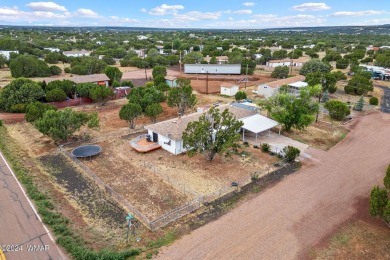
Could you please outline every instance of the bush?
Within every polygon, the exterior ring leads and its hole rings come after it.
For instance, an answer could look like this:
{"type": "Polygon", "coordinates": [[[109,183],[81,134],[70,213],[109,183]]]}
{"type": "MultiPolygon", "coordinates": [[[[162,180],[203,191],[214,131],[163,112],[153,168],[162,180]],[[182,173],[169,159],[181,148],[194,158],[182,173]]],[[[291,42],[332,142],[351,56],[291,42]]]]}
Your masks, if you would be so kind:
{"type": "Polygon", "coordinates": [[[51,90],[46,93],[46,100],[49,102],[59,102],[63,101],[67,99],[67,95],[66,94],[62,89],[56,88],[51,90]]]}
{"type": "Polygon", "coordinates": [[[378,98],[374,97],[371,97],[369,100],[369,104],[372,105],[376,106],[380,103],[379,102],[378,98]]]}
{"type": "Polygon", "coordinates": [[[65,73],[71,73],[72,71],[73,70],[69,67],[66,67],[64,70],[65,73]]]}
{"type": "Polygon", "coordinates": [[[263,152],[269,152],[270,150],[270,145],[266,143],[262,143],[264,144],[261,144],[261,148],[263,152]]]}
{"type": "Polygon", "coordinates": [[[62,73],[62,69],[60,67],[53,65],[54,66],[50,66],[50,71],[52,75],[60,75],[62,73]]]}
{"type": "Polygon", "coordinates": [[[247,98],[247,97],[246,93],[242,91],[238,91],[235,95],[235,99],[238,100],[242,100],[247,98]]]}
{"type": "Polygon", "coordinates": [[[390,164],[387,169],[386,174],[384,178],[384,184],[386,188],[390,190],[390,164]]]}
{"type": "Polygon", "coordinates": [[[26,109],[27,104],[15,104],[13,105],[12,105],[10,110],[12,111],[10,112],[17,113],[23,113],[27,110],[26,109]]]}
{"type": "Polygon", "coordinates": [[[381,188],[377,186],[376,186],[372,189],[370,197],[370,207],[369,211],[372,216],[376,216],[383,217],[385,208],[387,206],[388,202],[388,197],[386,189],[381,188]]]}
{"type": "Polygon", "coordinates": [[[0,127],[3,126],[3,120],[0,119],[0,127]]]}
{"type": "Polygon", "coordinates": [[[350,110],[346,103],[336,100],[330,100],[324,106],[329,112],[330,117],[337,120],[343,120],[345,117],[346,116],[350,114],[350,110]]]}
{"type": "Polygon", "coordinates": [[[390,224],[390,200],[389,200],[384,210],[383,217],[386,222],[390,224]]]}
{"type": "Polygon", "coordinates": [[[287,162],[291,162],[295,160],[300,154],[300,150],[297,148],[292,146],[288,146],[283,149],[284,157],[284,158],[287,162]]]}
{"type": "Polygon", "coordinates": [[[46,111],[49,110],[57,110],[57,108],[51,105],[42,103],[40,102],[35,102],[27,105],[26,110],[25,118],[27,122],[33,122],[41,118],[46,111]]]}
{"type": "Polygon", "coordinates": [[[278,66],[278,68],[277,66],[271,74],[271,77],[274,78],[282,79],[283,78],[287,78],[289,73],[289,68],[286,66],[278,66]]]}
{"type": "Polygon", "coordinates": [[[124,80],[121,82],[121,86],[128,86],[132,88],[134,87],[134,85],[132,81],[130,80],[124,80]]]}

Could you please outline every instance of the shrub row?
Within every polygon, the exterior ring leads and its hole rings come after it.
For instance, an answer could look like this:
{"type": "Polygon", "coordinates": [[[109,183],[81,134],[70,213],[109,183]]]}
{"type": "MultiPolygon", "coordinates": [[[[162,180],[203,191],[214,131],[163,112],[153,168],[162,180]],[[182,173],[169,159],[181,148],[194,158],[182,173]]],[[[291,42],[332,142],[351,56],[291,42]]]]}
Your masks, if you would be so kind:
{"type": "Polygon", "coordinates": [[[5,157],[6,157],[19,181],[22,183],[28,196],[33,200],[41,217],[43,222],[49,226],[57,237],[57,243],[61,246],[75,259],[127,259],[128,257],[138,255],[141,251],[137,249],[132,249],[127,251],[117,252],[106,250],[102,250],[98,252],[86,247],[82,238],[73,232],[69,225],[69,220],[56,211],[51,199],[45,194],[38,190],[37,186],[34,183],[28,169],[26,169],[13,153],[10,148],[9,143],[5,140],[10,140],[11,137],[9,136],[5,127],[0,126],[0,149],[5,157]]]}

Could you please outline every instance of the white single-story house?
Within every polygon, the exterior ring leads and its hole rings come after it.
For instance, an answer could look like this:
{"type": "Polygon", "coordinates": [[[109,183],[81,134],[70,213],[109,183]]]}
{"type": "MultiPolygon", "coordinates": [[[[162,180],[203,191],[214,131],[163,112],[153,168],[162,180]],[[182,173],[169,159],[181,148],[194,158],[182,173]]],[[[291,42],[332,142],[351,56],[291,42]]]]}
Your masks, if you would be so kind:
{"type": "Polygon", "coordinates": [[[284,59],[282,60],[271,60],[266,63],[266,66],[269,67],[287,66],[302,67],[307,60],[305,59],[284,59]]]}
{"type": "Polygon", "coordinates": [[[177,87],[177,78],[173,76],[165,76],[165,80],[166,82],[169,86],[170,87],[177,87]]]}
{"type": "Polygon", "coordinates": [[[59,80],[69,80],[75,82],[76,84],[83,83],[95,83],[95,84],[104,86],[108,87],[110,79],[108,78],[106,74],[92,74],[90,75],[79,75],[71,77],[57,77],[47,78],[43,80],[47,83],[48,83],[52,81],[59,80]]]}
{"type": "Polygon", "coordinates": [[[294,82],[286,85],[290,86],[289,87],[289,91],[290,93],[295,95],[299,95],[300,90],[303,88],[308,86],[308,83],[307,83],[303,81],[296,81],[298,82],[294,82]]]}
{"type": "Polygon", "coordinates": [[[44,48],[44,49],[49,51],[52,52],[60,52],[60,49],[58,48],[54,48],[50,47],[48,48],[44,48]]]}
{"type": "Polygon", "coordinates": [[[279,88],[284,85],[289,85],[297,82],[301,82],[305,80],[305,76],[301,75],[297,75],[299,76],[296,76],[271,82],[267,83],[261,84],[258,86],[257,95],[265,96],[263,97],[266,98],[266,99],[275,95],[279,93],[279,88]]]}
{"type": "Polygon", "coordinates": [[[79,50],[81,51],[64,51],[63,54],[68,57],[75,57],[90,56],[91,52],[92,51],[83,50],[79,50]]]}
{"type": "Polygon", "coordinates": [[[235,84],[228,83],[224,83],[219,86],[221,87],[220,94],[223,95],[230,96],[234,96],[239,90],[239,86],[235,84]]]}
{"type": "Polygon", "coordinates": [[[8,60],[10,59],[11,53],[19,54],[19,51],[10,51],[0,50],[0,55],[2,55],[8,60]]]}
{"type": "MultiPolygon", "coordinates": [[[[183,145],[182,134],[185,130],[188,124],[189,123],[198,120],[199,118],[206,111],[202,111],[177,118],[165,121],[150,125],[145,126],[152,141],[156,143],[169,152],[176,155],[180,154],[186,151],[186,149],[183,145]]],[[[243,120],[251,117],[252,116],[257,116],[251,120],[246,120],[247,123],[244,122],[243,128],[248,131],[257,131],[254,133],[259,133],[259,127],[255,127],[254,125],[261,124],[265,120],[258,121],[257,112],[253,110],[234,106],[230,105],[222,105],[216,108],[220,110],[228,109],[232,113],[235,115],[236,119],[243,120]]],[[[263,131],[269,130],[270,123],[266,128],[262,127],[263,131]]]]}
{"type": "Polygon", "coordinates": [[[241,74],[241,64],[185,64],[184,67],[184,73],[189,74],[237,74],[241,74]]]}
{"type": "MultiPolygon", "coordinates": [[[[217,64],[226,64],[228,61],[228,56],[216,56],[217,64]]],[[[207,63],[211,63],[210,62],[212,58],[212,56],[211,58],[208,54],[204,59],[207,63]]]]}

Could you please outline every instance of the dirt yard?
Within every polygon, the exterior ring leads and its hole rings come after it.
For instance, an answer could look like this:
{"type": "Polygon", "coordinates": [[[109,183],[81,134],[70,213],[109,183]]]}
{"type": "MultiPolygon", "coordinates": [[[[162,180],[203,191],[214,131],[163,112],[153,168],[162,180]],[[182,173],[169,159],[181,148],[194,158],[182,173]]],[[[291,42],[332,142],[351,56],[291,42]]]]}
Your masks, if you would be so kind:
{"type": "Polygon", "coordinates": [[[114,138],[96,143],[103,148],[103,153],[92,160],[82,161],[105,182],[117,192],[122,195],[148,218],[153,219],[199,196],[213,193],[230,186],[232,182],[242,183],[250,179],[250,174],[256,172],[261,176],[275,169],[273,165],[278,159],[251,147],[242,147],[244,153],[228,158],[217,157],[213,162],[207,162],[201,155],[190,158],[185,155],[175,156],[162,149],[145,154],[140,154],[130,148],[129,141],[137,135],[133,135],[126,138],[114,138]]]}
{"type": "Polygon", "coordinates": [[[343,127],[340,123],[333,123],[317,122],[319,123],[314,123],[309,126],[305,129],[300,131],[295,129],[290,132],[284,132],[283,135],[298,141],[309,145],[315,148],[320,149],[326,151],[331,148],[344,138],[348,134],[348,130],[343,127]]]}

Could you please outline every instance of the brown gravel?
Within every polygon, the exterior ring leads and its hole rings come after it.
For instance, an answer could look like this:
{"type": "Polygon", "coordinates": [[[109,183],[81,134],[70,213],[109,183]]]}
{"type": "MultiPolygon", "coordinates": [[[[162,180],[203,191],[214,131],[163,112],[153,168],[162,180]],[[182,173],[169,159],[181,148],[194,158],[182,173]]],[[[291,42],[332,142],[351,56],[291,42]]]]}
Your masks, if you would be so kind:
{"type": "Polygon", "coordinates": [[[372,186],[380,184],[387,166],[390,162],[390,144],[389,140],[390,132],[390,115],[379,113],[374,113],[356,120],[350,125],[351,131],[347,137],[328,152],[309,149],[312,159],[306,161],[303,168],[297,173],[288,177],[277,185],[265,191],[258,196],[233,210],[216,221],[204,226],[185,236],[169,247],[162,249],[158,256],[162,259],[302,259],[309,258],[309,249],[320,243],[322,239],[330,235],[342,224],[357,217],[358,209],[356,202],[362,197],[368,197],[372,186]]]}

